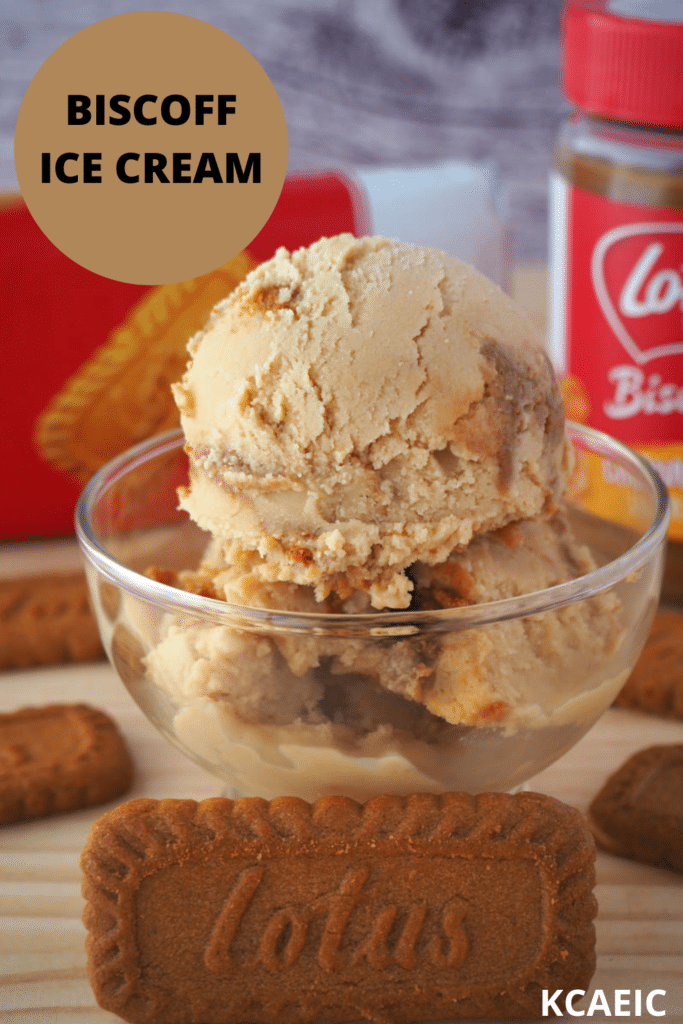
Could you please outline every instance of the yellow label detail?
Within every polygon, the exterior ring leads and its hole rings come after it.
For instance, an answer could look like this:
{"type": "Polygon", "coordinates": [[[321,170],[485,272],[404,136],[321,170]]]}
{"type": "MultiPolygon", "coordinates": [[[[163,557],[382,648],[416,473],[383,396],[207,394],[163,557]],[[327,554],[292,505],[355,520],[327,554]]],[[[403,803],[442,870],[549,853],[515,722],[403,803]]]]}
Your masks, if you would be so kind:
{"type": "MultiPolygon", "coordinates": [[[[628,467],[604,460],[596,453],[577,450],[575,467],[569,487],[569,498],[578,498],[585,509],[625,527],[632,528],[642,533],[649,526],[655,511],[651,495],[643,489],[641,484],[628,467]]],[[[674,540],[683,540],[683,444],[632,446],[651,463],[661,476],[668,488],[672,509],[672,515],[668,536],[674,540]]]]}

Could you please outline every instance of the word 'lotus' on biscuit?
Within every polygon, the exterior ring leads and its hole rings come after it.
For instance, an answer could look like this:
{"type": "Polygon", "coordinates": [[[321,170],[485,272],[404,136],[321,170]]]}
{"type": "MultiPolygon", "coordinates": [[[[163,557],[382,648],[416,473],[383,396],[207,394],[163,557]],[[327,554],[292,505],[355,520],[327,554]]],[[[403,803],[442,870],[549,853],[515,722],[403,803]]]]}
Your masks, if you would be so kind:
{"type": "Polygon", "coordinates": [[[541,1017],[543,990],[588,988],[595,966],[594,844],[579,812],[553,799],[536,793],[466,795],[379,796],[362,805],[346,797],[327,797],[310,804],[297,798],[184,801],[135,800],[121,806],[96,822],[82,856],[89,977],[99,1004],[133,1024],[172,1019],[178,1024],[204,1020],[225,1024],[254,1020],[269,1024],[303,1024],[324,1019],[399,1024],[425,1019],[541,1017]]]}

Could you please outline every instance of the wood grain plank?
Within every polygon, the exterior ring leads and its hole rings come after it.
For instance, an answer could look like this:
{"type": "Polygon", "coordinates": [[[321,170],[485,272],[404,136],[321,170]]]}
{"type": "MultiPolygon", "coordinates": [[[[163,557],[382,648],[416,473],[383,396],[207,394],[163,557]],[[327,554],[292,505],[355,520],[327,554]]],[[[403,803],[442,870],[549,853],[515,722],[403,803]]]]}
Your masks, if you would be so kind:
{"type": "MultiPolygon", "coordinates": [[[[672,920],[683,921],[683,886],[671,885],[671,879],[677,877],[671,872],[663,871],[669,883],[657,886],[638,884],[609,885],[599,882],[596,887],[596,895],[600,908],[600,920],[625,919],[645,921],[650,920],[672,920]]],[[[604,859],[601,855],[599,859],[601,869],[604,859]]],[[[640,874],[640,865],[635,871],[640,874]]],[[[631,878],[634,873],[631,867],[631,878]]]]}
{"type": "Polygon", "coordinates": [[[5,1010],[0,1018],[5,1024],[58,1024],[63,1021],[67,1024],[113,1024],[120,1023],[120,1018],[115,1015],[105,1011],[88,1007],[44,1007],[39,1010],[5,1010]]]}
{"type": "MultiPolygon", "coordinates": [[[[50,954],[69,949],[72,956],[84,954],[84,946],[86,931],[79,917],[23,917],[18,915],[3,917],[0,932],[0,958],[30,954],[50,954]]],[[[5,971],[0,968],[0,977],[4,977],[5,971]]]]}
{"type": "Polygon", "coordinates": [[[78,881],[80,877],[80,871],[74,863],[72,851],[24,851],[0,850],[0,878],[4,881],[38,881],[44,877],[52,881],[78,881]]]}
{"type": "Polygon", "coordinates": [[[71,917],[79,916],[81,903],[80,884],[60,882],[25,882],[7,881],[0,884],[0,916],[5,917],[22,916],[20,917],[41,916],[71,917]]]}
{"type": "Polygon", "coordinates": [[[597,924],[596,932],[598,953],[646,955],[661,954],[673,957],[683,957],[683,931],[680,920],[649,920],[638,919],[605,921],[601,918],[597,924]]]}
{"type": "MultiPolygon", "coordinates": [[[[71,1010],[81,1007],[92,1009],[94,1005],[93,995],[84,969],[76,969],[81,977],[49,977],[47,973],[40,972],[31,980],[24,979],[0,985],[0,1009],[15,1010],[30,1010],[47,1012],[53,1007],[63,1007],[71,1010]]],[[[108,1014],[103,1019],[119,1019],[114,1015],[108,1014]]],[[[37,1015],[35,1013],[32,1024],[37,1024],[37,1015]]]]}

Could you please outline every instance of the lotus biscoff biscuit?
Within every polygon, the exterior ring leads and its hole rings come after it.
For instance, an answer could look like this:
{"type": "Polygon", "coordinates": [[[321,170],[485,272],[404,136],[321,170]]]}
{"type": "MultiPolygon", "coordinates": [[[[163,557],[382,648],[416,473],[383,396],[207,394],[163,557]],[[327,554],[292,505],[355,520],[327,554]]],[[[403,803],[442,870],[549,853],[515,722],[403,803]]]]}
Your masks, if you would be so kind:
{"type": "Polygon", "coordinates": [[[172,428],[178,424],[178,415],[169,386],[181,377],[187,361],[187,340],[203,326],[214,305],[229,294],[255,264],[247,253],[241,253],[232,260],[208,274],[191,280],[160,286],[143,297],[124,322],[64,386],[38,418],[35,431],[35,441],[43,457],[84,484],[94,472],[116,455],[145,438],[172,428]]]}
{"type": "Polygon", "coordinates": [[[95,823],[81,859],[89,976],[99,1005],[133,1024],[210,1022],[214,1024],[309,1024],[314,1021],[347,1022],[365,1019],[384,1024],[455,1018],[540,1018],[543,989],[587,989],[595,967],[594,844],[582,818],[576,810],[540,794],[378,796],[361,805],[346,797],[327,797],[310,804],[298,798],[182,800],[135,800],[120,806],[95,823]]]}
{"type": "Polygon", "coordinates": [[[616,705],[668,718],[683,719],[683,613],[672,609],[662,609],[655,616],[651,631],[642,653],[632,673],[616,699],[616,705]]]}
{"type": "Polygon", "coordinates": [[[106,714],[85,704],[54,704],[24,708],[0,715],[0,825],[74,810],[107,802],[125,794],[133,782],[133,763],[126,745],[114,721],[106,714]]]}
{"type": "Polygon", "coordinates": [[[0,670],[23,668],[67,662],[87,662],[105,657],[96,623],[89,604],[86,580],[82,572],[48,574],[0,580],[0,670]]]}
{"type": "Polygon", "coordinates": [[[590,805],[588,820],[598,845],[607,852],[683,873],[683,744],[664,744],[638,751],[609,777],[590,805]]]}

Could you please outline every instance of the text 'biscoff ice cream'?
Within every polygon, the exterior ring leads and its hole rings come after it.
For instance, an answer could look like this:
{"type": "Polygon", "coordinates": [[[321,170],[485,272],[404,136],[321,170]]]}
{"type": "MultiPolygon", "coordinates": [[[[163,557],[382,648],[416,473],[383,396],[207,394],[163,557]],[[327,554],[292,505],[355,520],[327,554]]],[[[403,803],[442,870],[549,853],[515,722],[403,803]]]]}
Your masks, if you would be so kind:
{"type": "Polygon", "coordinates": [[[380,238],[357,239],[348,233],[291,253],[282,248],[216,307],[205,329],[191,340],[188,372],[174,389],[190,458],[190,487],[181,492],[181,506],[214,537],[212,559],[237,568],[256,585],[279,582],[311,586],[317,600],[364,591],[376,609],[408,607],[413,584],[405,570],[415,562],[436,565],[477,537],[515,521],[551,514],[565,487],[569,461],[560,396],[550,364],[527,317],[500,289],[465,263],[434,250],[380,238]]]}

